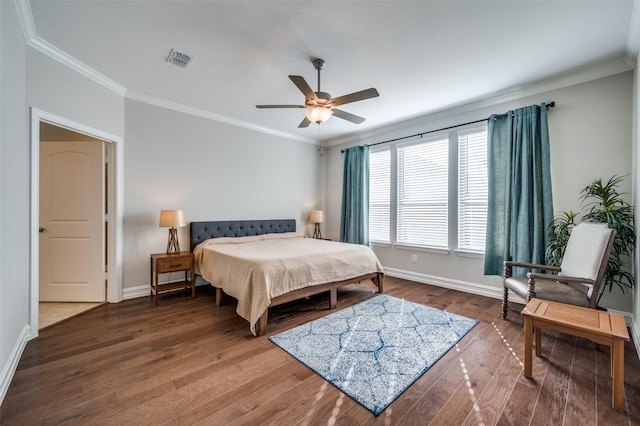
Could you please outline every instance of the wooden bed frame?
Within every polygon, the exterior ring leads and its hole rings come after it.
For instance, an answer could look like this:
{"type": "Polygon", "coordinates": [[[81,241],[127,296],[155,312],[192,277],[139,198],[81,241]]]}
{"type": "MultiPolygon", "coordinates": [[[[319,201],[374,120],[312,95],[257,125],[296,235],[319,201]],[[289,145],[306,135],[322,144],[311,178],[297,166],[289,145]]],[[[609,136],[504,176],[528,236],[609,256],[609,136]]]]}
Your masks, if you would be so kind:
{"type": "MultiPolygon", "coordinates": [[[[295,219],[285,219],[283,220],[257,220],[235,221],[199,221],[190,223],[190,248],[192,252],[199,243],[209,238],[230,237],[238,237],[274,233],[295,232],[296,228],[295,219]]],[[[337,304],[337,289],[348,284],[358,283],[370,279],[378,288],[379,293],[383,293],[384,274],[380,272],[368,274],[341,281],[327,283],[304,288],[273,298],[269,306],[270,307],[329,291],[329,309],[334,309],[337,304]]],[[[260,336],[265,334],[269,310],[267,309],[261,316],[256,325],[256,335],[260,336]]],[[[223,293],[222,289],[214,286],[216,290],[216,307],[223,304],[223,293]]]]}

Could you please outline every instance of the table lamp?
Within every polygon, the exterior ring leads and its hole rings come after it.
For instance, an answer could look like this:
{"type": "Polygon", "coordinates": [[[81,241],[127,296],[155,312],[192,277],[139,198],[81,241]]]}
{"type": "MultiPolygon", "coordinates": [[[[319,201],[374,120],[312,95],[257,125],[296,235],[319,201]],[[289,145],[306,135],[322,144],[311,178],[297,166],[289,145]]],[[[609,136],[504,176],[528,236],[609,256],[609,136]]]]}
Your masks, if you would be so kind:
{"type": "Polygon", "coordinates": [[[183,210],[161,210],[160,214],[159,227],[169,227],[169,235],[166,253],[169,254],[176,254],[180,253],[179,243],[177,233],[177,227],[182,227],[186,226],[185,216],[183,210]]]}
{"type": "Polygon", "coordinates": [[[310,214],[310,222],[315,223],[313,238],[317,238],[321,239],[322,237],[320,229],[320,223],[323,223],[325,220],[324,210],[313,210],[310,214]]]}

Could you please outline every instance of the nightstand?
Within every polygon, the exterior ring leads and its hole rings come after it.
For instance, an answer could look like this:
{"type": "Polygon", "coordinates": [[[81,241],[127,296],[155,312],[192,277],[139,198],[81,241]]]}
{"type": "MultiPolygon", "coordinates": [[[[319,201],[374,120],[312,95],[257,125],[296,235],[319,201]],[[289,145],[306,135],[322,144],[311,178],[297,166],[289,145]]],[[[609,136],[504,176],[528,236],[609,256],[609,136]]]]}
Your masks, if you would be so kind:
{"type": "Polygon", "coordinates": [[[192,297],[195,297],[195,280],[193,254],[187,251],[176,254],[157,253],[150,255],[151,264],[150,273],[150,296],[155,296],[155,304],[158,305],[158,294],[165,292],[191,288],[192,297]],[[159,284],[158,279],[159,275],[174,272],[180,272],[185,271],[185,278],[183,281],[159,284]],[[191,273],[189,281],[189,272],[191,273]]]}

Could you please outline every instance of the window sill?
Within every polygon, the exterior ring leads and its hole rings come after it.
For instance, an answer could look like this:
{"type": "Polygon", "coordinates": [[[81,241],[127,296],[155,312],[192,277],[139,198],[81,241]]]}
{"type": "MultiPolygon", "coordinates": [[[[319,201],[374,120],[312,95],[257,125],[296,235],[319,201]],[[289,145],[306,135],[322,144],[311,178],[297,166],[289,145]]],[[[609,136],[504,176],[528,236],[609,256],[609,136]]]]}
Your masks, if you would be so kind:
{"type": "Polygon", "coordinates": [[[386,248],[392,247],[392,245],[390,242],[374,241],[370,241],[369,246],[385,247],[386,248]]]}
{"type": "Polygon", "coordinates": [[[456,255],[462,257],[474,258],[478,258],[480,259],[484,258],[484,252],[468,250],[460,249],[456,250],[455,251],[456,255]]]}
{"type": "Polygon", "coordinates": [[[397,249],[408,250],[426,252],[430,253],[446,255],[450,253],[450,250],[441,248],[431,247],[426,246],[412,245],[400,243],[396,243],[392,245],[397,249]]]}

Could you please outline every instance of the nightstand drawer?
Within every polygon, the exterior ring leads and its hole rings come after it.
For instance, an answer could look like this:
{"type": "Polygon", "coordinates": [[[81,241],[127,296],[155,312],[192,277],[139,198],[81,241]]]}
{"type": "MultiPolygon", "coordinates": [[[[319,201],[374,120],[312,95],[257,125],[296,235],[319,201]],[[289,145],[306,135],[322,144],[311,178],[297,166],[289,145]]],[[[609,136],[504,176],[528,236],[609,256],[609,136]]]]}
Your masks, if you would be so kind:
{"type": "Polygon", "coordinates": [[[167,272],[172,271],[176,271],[187,269],[191,269],[191,257],[181,257],[183,258],[169,259],[162,259],[158,260],[157,268],[159,273],[167,272]]]}

